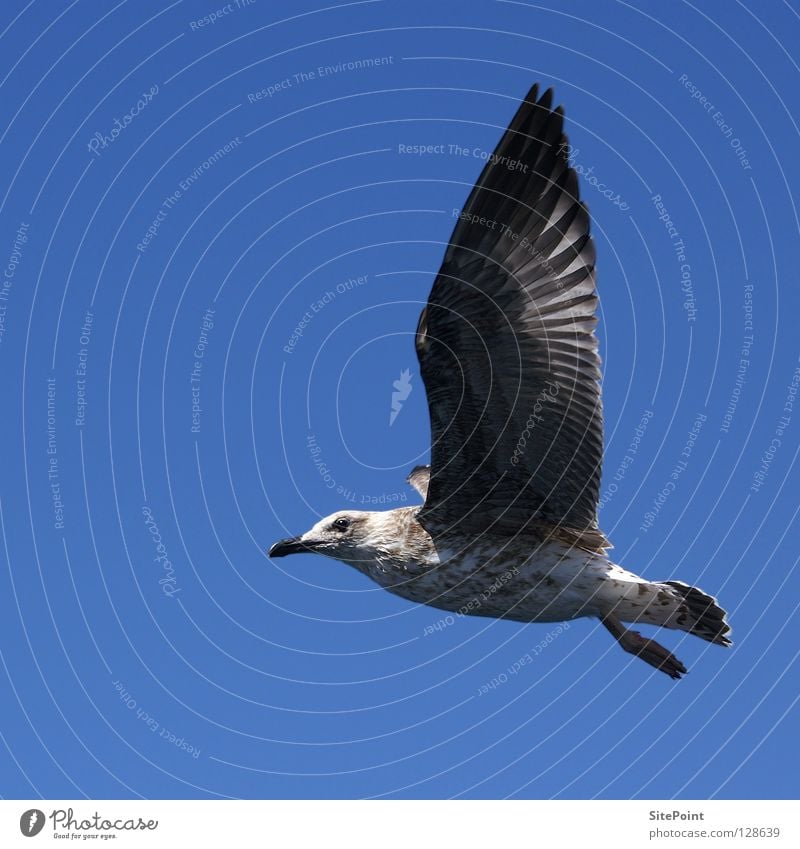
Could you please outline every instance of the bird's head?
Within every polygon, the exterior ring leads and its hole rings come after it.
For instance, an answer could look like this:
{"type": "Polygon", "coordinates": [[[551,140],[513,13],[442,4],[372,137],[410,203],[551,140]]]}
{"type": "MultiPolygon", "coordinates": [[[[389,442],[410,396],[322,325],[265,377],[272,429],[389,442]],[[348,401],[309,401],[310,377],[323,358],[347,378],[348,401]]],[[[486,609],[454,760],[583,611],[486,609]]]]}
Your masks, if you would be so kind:
{"type": "Polygon", "coordinates": [[[359,511],[339,511],[322,519],[302,535],[281,540],[272,545],[268,552],[270,557],[280,557],[297,553],[317,553],[349,563],[359,568],[363,568],[378,558],[392,540],[387,536],[386,513],[359,511]]]}

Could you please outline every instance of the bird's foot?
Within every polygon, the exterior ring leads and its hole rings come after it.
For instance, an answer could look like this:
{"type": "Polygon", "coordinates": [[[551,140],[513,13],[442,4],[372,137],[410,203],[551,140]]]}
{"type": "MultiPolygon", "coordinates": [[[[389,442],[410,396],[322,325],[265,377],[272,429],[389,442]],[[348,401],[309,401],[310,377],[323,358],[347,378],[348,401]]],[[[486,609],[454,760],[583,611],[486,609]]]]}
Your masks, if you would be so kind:
{"type": "Polygon", "coordinates": [[[627,630],[619,639],[620,646],[626,651],[636,655],[652,666],[667,674],[674,679],[680,679],[682,675],[687,673],[687,669],[681,661],[670,652],[654,640],[642,637],[638,632],[627,630]]]}
{"type": "Polygon", "coordinates": [[[639,657],[652,666],[668,675],[675,680],[680,679],[682,675],[688,672],[683,663],[670,652],[654,640],[642,637],[638,632],[626,629],[616,617],[608,615],[601,620],[605,626],[613,635],[624,650],[639,657]]]}

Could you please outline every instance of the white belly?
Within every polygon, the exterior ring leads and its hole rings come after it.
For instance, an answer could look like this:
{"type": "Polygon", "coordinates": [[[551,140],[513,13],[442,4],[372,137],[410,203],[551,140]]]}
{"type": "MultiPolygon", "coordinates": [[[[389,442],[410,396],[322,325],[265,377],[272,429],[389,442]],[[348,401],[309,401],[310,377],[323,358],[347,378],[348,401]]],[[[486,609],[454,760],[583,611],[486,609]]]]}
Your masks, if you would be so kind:
{"type": "Polygon", "coordinates": [[[539,545],[526,557],[517,546],[506,546],[505,550],[496,546],[476,547],[463,554],[445,549],[440,551],[418,570],[410,571],[399,582],[396,575],[372,576],[389,590],[407,599],[465,615],[500,617],[517,621],[560,621],[599,614],[613,606],[620,593],[615,577],[628,577],[636,582],[641,580],[617,567],[604,555],[568,548],[562,543],[555,541],[539,545]]]}

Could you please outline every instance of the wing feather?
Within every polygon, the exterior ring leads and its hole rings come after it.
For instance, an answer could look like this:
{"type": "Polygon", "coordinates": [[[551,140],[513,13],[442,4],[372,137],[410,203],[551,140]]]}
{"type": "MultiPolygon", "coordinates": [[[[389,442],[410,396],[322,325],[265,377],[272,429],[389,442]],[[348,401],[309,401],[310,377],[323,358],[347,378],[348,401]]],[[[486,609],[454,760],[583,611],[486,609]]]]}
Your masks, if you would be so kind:
{"type": "Polygon", "coordinates": [[[429,473],[420,520],[429,525],[453,527],[480,534],[492,527],[513,534],[534,518],[581,531],[595,528],[603,445],[599,349],[595,334],[597,297],[594,277],[595,249],[589,233],[589,213],[578,197],[578,179],[567,158],[562,109],[553,110],[550,90],[539,99],[535,85],[517,112],[466,201],[417,329],[416,347],[428,399],[432,432],[432,469],[429,473]]]}

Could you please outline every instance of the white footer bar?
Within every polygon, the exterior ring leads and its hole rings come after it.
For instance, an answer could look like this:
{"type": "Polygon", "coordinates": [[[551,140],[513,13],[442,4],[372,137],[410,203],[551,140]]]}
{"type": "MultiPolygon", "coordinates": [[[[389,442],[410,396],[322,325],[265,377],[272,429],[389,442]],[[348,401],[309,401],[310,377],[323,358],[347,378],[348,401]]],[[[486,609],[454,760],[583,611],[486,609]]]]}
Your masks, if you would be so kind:
{"type": "Polygon", "coordinates": [[[81,844],[142,847],[221,846],[227,849],[242,847],[307,847],[364,849],[498,849],[502,847],[579,847],[629,849],[645,847],[773,847],[800,846],[799,804],[791,801],[257,801],[80,801],[0,801],[0,847],[81,844]]]}

